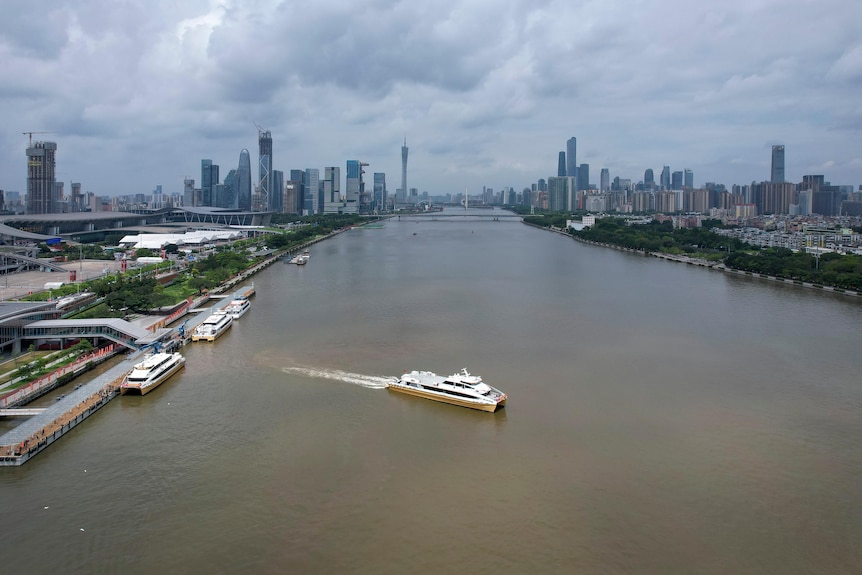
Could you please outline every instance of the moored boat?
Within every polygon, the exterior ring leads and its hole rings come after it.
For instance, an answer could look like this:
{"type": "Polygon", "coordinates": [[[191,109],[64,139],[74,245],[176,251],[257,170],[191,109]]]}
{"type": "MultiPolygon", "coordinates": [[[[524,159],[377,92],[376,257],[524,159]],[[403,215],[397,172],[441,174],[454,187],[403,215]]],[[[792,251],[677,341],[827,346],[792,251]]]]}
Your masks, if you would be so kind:
{"type": "Polygon", "coordinates": [[[184,367],[185,359],[180,353],[158,353],[148,354],[140,363],[136,364],[126,376],[120,386],[120,394],[137,394],[144,395],[153,389],[184,367]]]}
{"type": "Polygon", "coordinates": [[[471,374],[464,368],[461,372],[444,377],[429,371],[415,371],[407,372],[389,384],[389,389],[395,391],[450,404],[484,411],[493,412],[506,405],[507,395],[499,390],[483,382],[481,377],[471,374]]]}
{"type": "Polygon", "coordinates": [[[232,324],[234,318],[223,310],[219,310],[211,315],[195,328],[192,334],[192,341],[214,341],[224,333],[232,324]]]}
{"type": "Polygon", "coordinates": [[[223,310],[234,319],[238,319],[248,311],[251,305],[249,300],[247,298],[237,295],[223,310]]]}

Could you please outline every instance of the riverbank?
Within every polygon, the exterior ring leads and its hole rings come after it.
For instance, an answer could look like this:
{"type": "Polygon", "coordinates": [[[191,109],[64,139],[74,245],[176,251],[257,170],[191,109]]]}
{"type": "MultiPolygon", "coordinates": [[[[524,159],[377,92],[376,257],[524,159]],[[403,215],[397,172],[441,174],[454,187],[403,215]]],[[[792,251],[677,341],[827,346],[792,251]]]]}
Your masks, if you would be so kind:
{"type": "MultiPolygon", "coordinates": [[[[120,394],[119,387],[126,374],[140,358],[140,352],[132,352],[125,361],[95,379],[76,387],[74,391],[53,406],[23,422],[9,432],[0,437],[0,466],[20,466],[39,453],[120,394]]],[[[161,316],[143,316],[134,322],[148,330],[164,329],[167,324],[194,312],[212,299],[223,298],[223,294],[235,291],[243,282],[279,260],[289,250],[281,250],[230,278],[206,294],[194,299],[177,314],[171,316],[170,321],[161,316]]],[[[343,228],[305,242],[289,251],[301,251],[315,244],[335,236],[351,228],[343,228]]],[[[45,378],[45,388],[55,389],[59,376],[74,372],[74,365],[54,378],[45,378]]],[[[19,392],[27,395],[28,401],[43,393],[33,394],[29,388],[19,392]]],[[[8,407],[23,405],[27,403],[15,396],[16,401],[8,403],[8,407]]],[[[179,344],[184,345],[190,341],[186,337],[179,344]]],[[[186,335],[191,333],[191,325],[186,335]]]]}
{"type": "Polygon", "coordinates": [[[821,291],[846,295],[853,297],[862,297],[862,292],[796,280],[730,268],[726,266],[721,262],[713,262],[704,259],[658,252],[648,252],[605,243],[590,241],[572,235],[565,230],[553,229],[524,222],[526,225],[567,236],[581,243],[602,247],[609,248],[628,253],[672,261],[745,277],[759,279],[821,291]]]}

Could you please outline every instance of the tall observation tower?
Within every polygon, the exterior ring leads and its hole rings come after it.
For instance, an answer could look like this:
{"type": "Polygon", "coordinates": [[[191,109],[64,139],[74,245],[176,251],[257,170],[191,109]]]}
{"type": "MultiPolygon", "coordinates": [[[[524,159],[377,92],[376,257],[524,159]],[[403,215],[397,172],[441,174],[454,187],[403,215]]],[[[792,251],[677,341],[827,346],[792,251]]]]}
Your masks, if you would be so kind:
{"type": "Polygon", "coordinates": [[[398,192],[396,200],[398,204],[403,204],[407,202],[408,193],[407,184],[407,171],[408,149],[406,142],[406,137],[405,135],[404,142],[401,148],[402,162],[402,170],[401,187],[398,192]]]}

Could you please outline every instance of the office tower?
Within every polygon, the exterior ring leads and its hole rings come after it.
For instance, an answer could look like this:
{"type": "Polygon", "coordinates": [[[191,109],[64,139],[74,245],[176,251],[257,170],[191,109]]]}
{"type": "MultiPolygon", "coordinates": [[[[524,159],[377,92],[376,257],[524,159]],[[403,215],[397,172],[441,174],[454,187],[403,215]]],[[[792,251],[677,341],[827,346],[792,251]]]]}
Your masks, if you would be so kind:
{"type": "Polygon", "coordinates": [[[687,188],[694,188],[693,181],[693,171],[689,169],[684,169],[684,186],[687,188]]]}
{"type": "Polygon", "coordinates": [[[298,213],[296,206],[298,201],[297,198],[302,196],[302,181],[289,180],[285,184],[284,202],[285,208],[285,213],[289,213],[294,214],[298,213]]]}
{"type": "Polygon", "coordinates": [[[566,155],[566,151],[560,151],[558,158],[558,166],[557,177],[565,177],[567,174],[566,155]]]}
{"type": "Polygon", "coordinates": [[[340,188],[340,167],[324,167],[324,178],[321,184],[322,188],[323,200],[322,208],[324,213],[341,213],[343,205],[340,188]]]}
{"type": "Polygon", "coordinates": [[[654,178],[654,171],[651,169],[646,169],[644,175],[644,190],[650,190],[654,189],[655,185],[654,178]]]}
{"type": "Polygon", "coordinates": [[[214,188],[219,182],[219,166],[213,163],[208,159],[201,160],[201,201],[203,206],[211,206],[215,205],[214,200],[214,188]]]}
{"type": "Polygon", "coordinates": [[[785,147],[782,145],[773,145],[772,148],[771,175],[770,181],[774,183],[785,182],[785,147]]]}
{"type": "Polygon", "coordinates": [[[576,152],[577,142],[575,137],[571,137],[567,142],[566,151],[566,176],[573,177],[577,177],[578,167],[576,160],[576,152]]]}
{"type": "Polygon", "coordinates": [[[303,184],[303,198],[304,202],[303,211],[303,215],[313,215],[318,213],[318,198],[320,182],[319,181],[319,169],[306,169],[303,184]]]}
{"type": "Polygon", "coordinates": [[[272,167],[272,139],[270,130],[263,130],[259,128],[259,176],[257,186],[261,201],[267,210],[273,211],[277,201],[273,196],[272,167]]]}
{"type": "Polygon", "coordinates": [[[541,178],[540,178],[537,183],[537,191],[542,192],[547,192],[547,183],[545,179],[541,178]]]}
{"type": "Polygon", "coordinates": [[[669,166],[663,166],[660,178],[660,185],[661,189],[666,191],[671,189],[670,187],[671,183],[670,178],[670,170],[669,166]]]}
{"type": "Polygon", "coordinates": [[[26,153],[28,160],[27,199],[27,214],[38,214],[55,213],[57,209],[55,198],[55,172],[56,168],[55,159],[57,147],[56,142],[36,142],[27,148],[26,153]]]}
{"type": "Polygon", "coordinates": [[[281,214],[284,210],[283,202],[284,190],[284,176],[283,171],[277,170],[272,170],[272,186],[273,202],[270,203],[270,209],[281,214]]]}
{"type": "MultiPolygon", "coordinates": [[[[407,171],[408,149],[406,142],[406,135],[401,149],[402,161],[402,168],[401,187],[399,191],[396,195],[397,202],[402,204],[407,202],[407,196],[408,192],[407,183],[407,171]]],[[[350,168],[348,168],[349,173],[350,168]]]]}
{"type": "Polygon", "coordinates": [[[386,210],[387,200],[385,173],[375,172],[373,175],[373,201],[375,210],[378,212],[386,210]]]}
{"type": "Polygon", "coordinates": [[[240,153],[236,175],[236,186],[235,190],[237,205],[237,209],[247,211],[251,209],[252,184],[252,177],[250,163],[250,155],[248,149],[242,149],[240,153]]]}
{"type": "MultiPolygon", "coordinates": [[[[362,176],[364,172],[363,167],[369,164],[355,160],[348,160],[346,167],[346,198],[347,206],[346,213],[368,213],[362,210],[370,210],[370,196],[365,194],[364,185],[362,176]]],[[[409,202],[409,197],[406,196],[406,189],[405,191],[405,202],[409,202]]]]}
{"type": "Polygon", "coordinates": [[[578,169],[576,183],[577,181],[577,190],[589,190],[589,164],[585,163],[580,165],[578,169]]]}
{"type": "Polygon", "coordinates": [[[683,171],[673,171],[671,177],[671,189],[676,190],[681,190],[683,185],[683,171]]]}
{"type": "Polygon", "coordinates": [[[231,169],[225,177],[223,184],[214,186],[214,205],[218,207],[230,209],[238,209],[238,169],[231,169]]]}
{"type": "Polygon", "coordinates": [[[305,172],[302,170],[291,169],[289,182],[294,182],[296,186],[295,202],[293,212],[301,215],[303,213],[304,205],[304,193],[303,184],[305,177],[305,172]]]}
{"type": "Polygon", "coordinates": [[[610,181],[609,170],[606,168],[602,168],[600,176],[600,191],[605,192],[610,191],[610,181]]]}
{"type": "Polygon", "coordinates": [[[184,178],[183,205],[187,207],[191,207],[195,205],[194,202],[194,179],[184,178]]]}

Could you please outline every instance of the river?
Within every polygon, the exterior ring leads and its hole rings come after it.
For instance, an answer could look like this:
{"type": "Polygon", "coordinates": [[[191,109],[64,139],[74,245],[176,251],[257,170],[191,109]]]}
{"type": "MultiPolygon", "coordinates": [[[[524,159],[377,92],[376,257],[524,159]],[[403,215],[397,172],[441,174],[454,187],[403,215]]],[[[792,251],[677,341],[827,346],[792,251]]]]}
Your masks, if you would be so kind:
{"type": "Polygon", "coordinates": [[[501,218],[405,218],[388,220],[383,228],[355,229],[313,246],[306,267],[277,263],[256,276],[252,309],[218,342],[186,346],[187,368],[145,397],[121,396],[21,468],[0,469],[4,572],[13,573],[772,573],[852,573],[862,571],[862,352],[862,303],[856,299],[722,273],[574,242],[569,238],[501,218]],[[387,392],[385,379],[415,368],[449,373],[465,367],[510,395],[507,407],[494,415],[387,392]]]}

